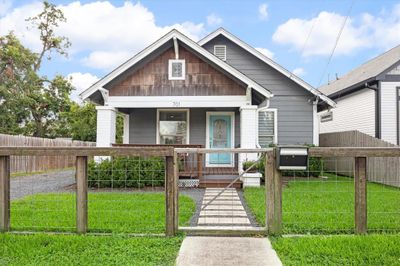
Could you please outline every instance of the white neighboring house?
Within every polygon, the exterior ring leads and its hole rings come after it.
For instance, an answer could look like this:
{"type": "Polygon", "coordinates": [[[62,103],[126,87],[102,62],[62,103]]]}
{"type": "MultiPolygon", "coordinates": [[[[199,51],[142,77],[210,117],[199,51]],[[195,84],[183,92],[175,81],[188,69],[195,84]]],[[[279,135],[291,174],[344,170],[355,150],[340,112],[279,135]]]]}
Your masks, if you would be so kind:
{"type": "Polygon", "coordinates": [[[327,106],[319,109],[320,125],[320,133],[339,132],[351,130],[356,130],[399,146],[399,126],[400,82],[400,45],[399,45],[361,65],[338,79],[318,89],[337,103],[335,108],[331,108],[327,106]]]}

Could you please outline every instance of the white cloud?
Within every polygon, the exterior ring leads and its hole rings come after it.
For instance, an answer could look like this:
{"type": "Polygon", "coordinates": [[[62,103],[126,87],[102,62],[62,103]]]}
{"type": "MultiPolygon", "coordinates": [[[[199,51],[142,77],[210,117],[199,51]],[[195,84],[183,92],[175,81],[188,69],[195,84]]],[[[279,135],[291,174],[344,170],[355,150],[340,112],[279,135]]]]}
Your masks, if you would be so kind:
{"type": "Polygon", "coordinates": [[[222,19],[222,18],[217,15],[213,13],[208,16],[207,17],[207,24],[210,26],[216,26],[221,24],[223,20],[222,19]]]}
{"type": "Polygon", "coordinates": [[[83,64],[90,67],[94,68],[105,69],[112,69],[123,63],[134,55],[134,53],[125,51],[95,51],[88,54],[90,55],[82,59],[83,64]]]}
{"type": "MultiPolygon", "coordinates": [[[[78,1],[76,1],[66,5],[60,6],[64,13],[67,19],[67,23],[60,24],[57,33],[68,37],[72,44],[70,51],[73,55],[80,52],[88,53],[88,56],[82,61],[86,64],[96,68],[104,69],[108,70],[122,62],[123,59],[132,56],[174,28],[176,28],[189,37],[197,40],[205,34],[204,24],[200,23],[196,24],[188,21],[171,25],[162,26],[157,25],[153,13],[139,2],[134,4],[127,1],[121,6],[115,6],[108,1],[83,4],[78,1]],[[113,62],[104,62],[110,60],[113,62]]],[[[12,30],[22,39],[23,43],[34,49],[38,49],[40,43],[36,32],[27,30],[26,18],[37,14],[42,8],[42,4],[38,2],[34,2],[14,9],[4,17],[0,19],[0,34],[4,34],[12,30]]]]}
{"type": "Polygon", "coordinates": [[[275,54],[271,51],[265,48],[255,48],[255,49],[263,54],[268,57],[272,59],[274,55],[275,54]]]}
{"type": "Polygon", "coordinates": [[[0,16],[2,16],[6,14],[8,12],[12,5],[12,0],[0,0],[0,16]]]}
{"type": "Polygon", "coordinates": [[[262,3],[264,4],[259,5],[258,12],[260,20],[267,20],[268,16],[268,5],[266,3],[262,3]]]}
{"type": "Polygon", "coordinates": [[[88,88],[96,82],[96,81],[100,79],[96,76],[89,73],[74,72],[67,75],[67,78],[71,79],[71,83],[72,85],[75,89],[71,94],[71,99],[77,102],[81,102],[79,95],[82,91],[88,88]]]}
{"type": "MultiPolygon", "coordinates": [[[[283,24],[279,26],[273,35],[273,40],[278,43],[290,46],[294,50],[299,51],[303,51],[303,56],[307,56],[320,55],[325,56],[330,54],[332,50],[341,27],[346,17],[336,13],[323,11],[316,17],[309,19],[304,19],[294,18],[287,21],[283,24]],[[306,39],[312,27],[313,29],[309,38],[305,46],[306,39]]],[[[344,28],[339,42],[335,51],[335,55],[341,55],[352,54],[360,49],[373,47],[387,49],[400,43],[400,3],[390,11],[380,13],[376,16],[366,13],[356,18],[349,18],[344,28]]]]}
{"type": "Polygon", "coordinates": [[[295,68],[292,72],[294,75],[299,76],[299,77],[304,75],[305,73],[306,75],[306,72],[303,68],[299,67],[300,68],[295,68]]]}

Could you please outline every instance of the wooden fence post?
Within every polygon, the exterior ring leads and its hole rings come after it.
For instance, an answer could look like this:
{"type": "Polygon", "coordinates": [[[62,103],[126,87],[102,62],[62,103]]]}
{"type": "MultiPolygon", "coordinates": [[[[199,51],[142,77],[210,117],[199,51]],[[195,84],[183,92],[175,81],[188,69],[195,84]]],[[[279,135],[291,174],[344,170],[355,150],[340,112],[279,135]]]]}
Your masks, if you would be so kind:
{"type": "Polygon", "coordinates": [[[0,232],[5,232],[10,230],[10,156],[0,156],[0,232]]]}
{"type": "Polygon", "coordinates": [[[355,175],[354,179],[355,189],[355,234],[363,234],[367,232],[367,169],[367,157],[355,157],[355,175]]]}
{"type": "Polygon", "coordinates": [[[174,166],[174,192],[173,190],[174,196],[174,231],[175,229],[174,233],[175,235],[178,231],[179,223],[179,178],[179,170],[178,155],[175,151],[174,154],[174,162],[173,160],[174,166]]]}
{"type": "Polygon", "coordinates": [[[165,171],[166,169],[165,182],[166,204],[166,236],[174,236],[175,234],[175,203],[174,205],[175,199],[175,195],[174,191],[177,190],[173,187],[175,187],[174,176],[175,175],[174,156],[166,156],[166,164],[165,171]]]}
{"type": "Polygon", "coordinates": [[[275,149],[272,151],[268,151],[266,154],[265,171],[266,179],[265,177],[266,201],[266,222],[268,233],[272,235],[280,235],[282,228],[282,194],[281,175],[280,171],[276,167],[276,158],[275,149]]]}
{"type": "Polygon", "coordinates": [[[87,169],[88,157],[86,156],[76,156],[76,181],[77,185],[76,194],[76,224],[78,233],[86,233],[88,228],[88,190],[87,192],[88,185],[87,181],[88,181],[87,169]]]}

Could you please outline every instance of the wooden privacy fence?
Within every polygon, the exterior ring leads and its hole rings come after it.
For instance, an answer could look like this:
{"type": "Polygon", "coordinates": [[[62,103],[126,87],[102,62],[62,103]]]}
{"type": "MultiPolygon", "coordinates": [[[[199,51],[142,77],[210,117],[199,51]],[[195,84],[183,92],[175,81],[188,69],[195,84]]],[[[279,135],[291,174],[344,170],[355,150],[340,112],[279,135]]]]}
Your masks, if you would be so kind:
{"type": "MultiPolygon", "coordinates": [[[[323,147],[397,147],[397,146],[382,140],[373,137],[358,131],[348,131],[344,132],[337,132],[320,134],[320,146],[323,147]]],[[[370,157],[368,160],[368,181],[399,187],[400,185],[400,158],[396,157],[383,157],[385,158],[377,157],[370,157]]],[[[351,175],[355,171],[353,162],[347,158],[339,158],[336,160],[327,160],[324,165],[327,170],[340,174],[353,176],[351,175]]]]}
{"type": "MultiPolygon", "coordinates": [[[[74,157],[72,156],[64,157],[66,156],[11,156],[10,163],[11,173],[26,173],[58,169],[68,168],[74,166],[74,157]]],[[[96,146],[95,142],[76,141],[65,139],[52,139],[32,137],[17,135],[12,135],[0,134],[0,147],[8,146],[8,147],[12,146],[21,147],[25,146],[28,147],[32,146],[39,147],[69,147],[67,146],[76,147],[87,147],[96,146]]]]}

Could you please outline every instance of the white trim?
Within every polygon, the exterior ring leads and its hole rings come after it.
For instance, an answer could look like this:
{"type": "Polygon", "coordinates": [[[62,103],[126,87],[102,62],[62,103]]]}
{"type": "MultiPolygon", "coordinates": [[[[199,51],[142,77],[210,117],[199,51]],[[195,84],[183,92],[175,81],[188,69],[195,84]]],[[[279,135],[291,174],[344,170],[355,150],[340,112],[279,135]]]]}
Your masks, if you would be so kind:
{"type": "Polygon", "coordinates": [[[315,146],[319,146],[319,122],[317,108],[317,103],[313,103],[313,143],[315,146]]]}
{"type": "Polygon", "coordinates": [[[183,59],[169,59],[168,62],[168,79],[171,80],[185,80],[186,74],[186,67],[185,60],[183,59]],[[172,64],[174,63],[181,63],[182,65],[182,76],[178,77],[173,77],[172,72],[172,64]]]}
{"type": "Polygon", "coordinates": [[[197,52],[208,60],[220,67],[226,71],[233,76],[250,86],[257,91],[263,95],[268,98],[273,97],[273,94],[263,87],[236,69],[213,55],[206,50],[197,43],[192,40],[178,31],[174,29],[140,52],[130,59],[125,62],[87,89],[83,91],[80,95],[83,100],[87,98],[91,95],[96,91],[100,89],[105,85],[128,69],[133,65],[137,63],[146,57],[157,49],[161,46],[175,37],[176,38],[187,45],[192,49],[197,52]]]}
{"type": "Polygon", "coordinates": [[[180,108],[203,107],[239,107],[250,104],[249,100],[246,97],[246,95],[227,95],[223,96],[110,96],[108,100],[108,105],[118,108],[180,108]]]}
{"type": "Polygon", "coordinates": [[[256,129],[256,136],[257,134],[256,142],[258,147],[261,147],[259,143],[259,122],[258,124],[259,118],[259,112],[273,112],[274,114],[274,135],[273,144],[277,145],[278,143],[278,112],[277,108],[271,108],[265,107],[267,108],[260,108],[257,110],[256,129]]]}
{"type": "Polygon", "coordinates": [[[190,110],[188,109],[178,109],[168,108],[166,109],[157,109],[156,118],[156,144],[160,144],[159,137],[159,115],[160,111],[179,111],[186,112],[186,120],[187,124],[186,137],[186,144],[189,144],[190,142],[189,138],[190,134],[190,110]]]}
{"type": "MultiPolygon", "coordinates": [[[[214,111],[210,112],[206,112],[206,148],[210,150],[210,145],[209,126],[210,126],[209,121],[211,115],[227,115],[231,116],[231,148],[234,148],[235,144],[234,142],[235,140],[235,112],[214,111]]],[[[231,163],[229,164],[210,164],[209,161],[209,153],[207,153],[206,156],[206,167],[234,167],[235,162],[233,154],[231,154],[231,163]]]]}
{"type": "Polygon", "coordinates": [[[203,46],[210,41],[219,35],[222,35],[239,46],[245,50],[258,58],[281,73],[301,86],[316,96],[320,98],[329,105],[333,107],[337,104],[324,94],[318,90],[313,87],[309,84],[286,69],[274,61],[252,47],[224,29],[223,28],[219,28],[198,42],[199,45],[203,46]]]}
{"type": "Polygon", "coordinates": [[[227,58],[226,54],[227,52],[226,45],[214,45],[214,51],[213,51],[215,56],[216,56],[221,59],[221,60],[226,61],[226,56],[227,58]],[[225,54],[224,52],[224,57],[222,58],[217,56],[216,49],[218,48],[224,48],[225,54]]]}

